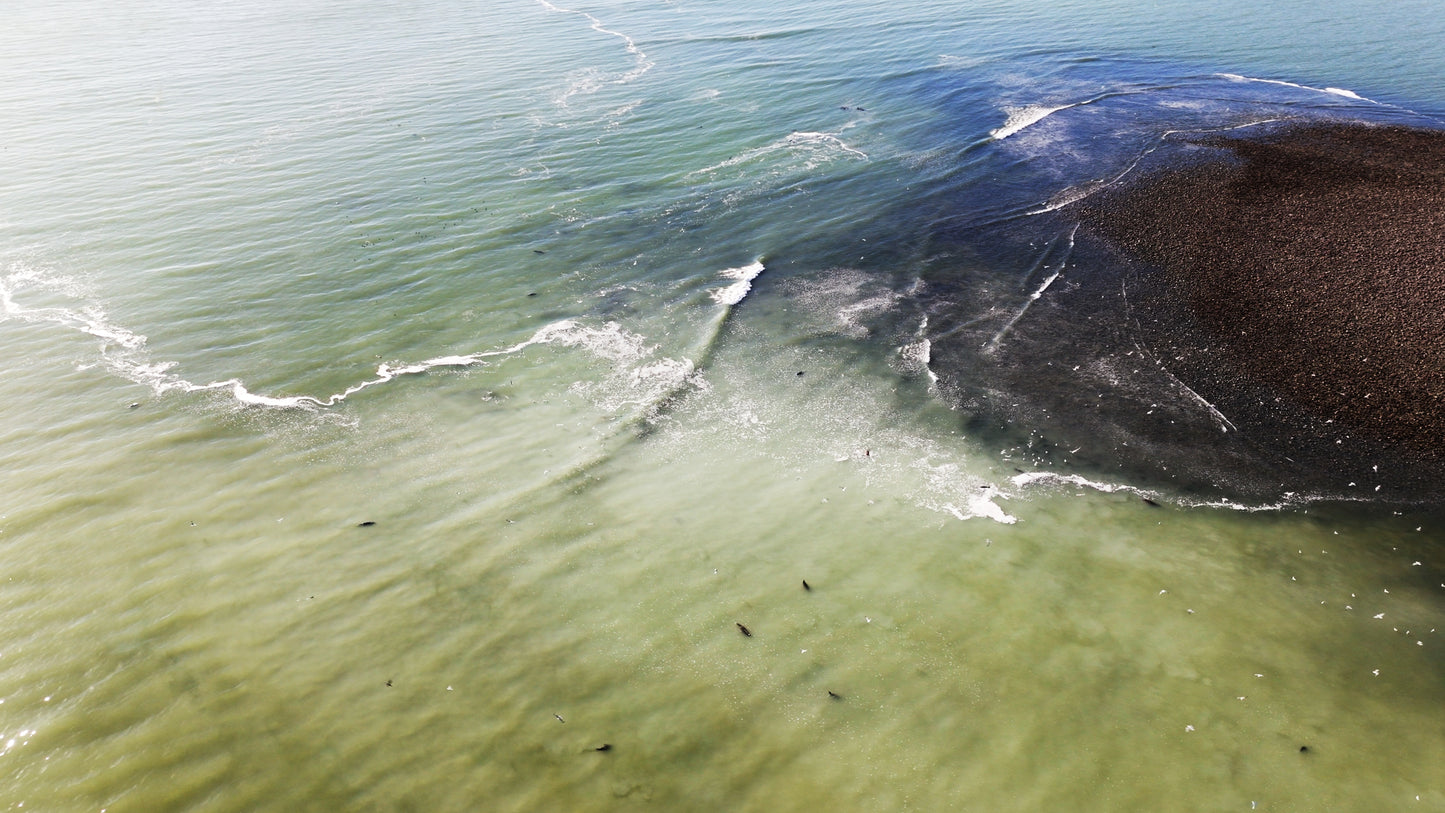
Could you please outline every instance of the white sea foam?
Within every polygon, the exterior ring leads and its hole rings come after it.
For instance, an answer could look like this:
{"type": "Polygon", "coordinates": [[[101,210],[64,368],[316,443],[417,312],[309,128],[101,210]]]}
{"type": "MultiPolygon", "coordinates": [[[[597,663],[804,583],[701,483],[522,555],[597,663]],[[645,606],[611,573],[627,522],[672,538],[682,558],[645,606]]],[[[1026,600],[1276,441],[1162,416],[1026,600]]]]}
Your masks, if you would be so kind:
{"type": "Polygon", "coordinates": [[[939,464],[932,463],[931,454],[914,462],[914,468],[924,474],[927,485],[924,494],[919,497],[920,507],[948,514],[960,520],[979,518],[989,519],[1002,524],[1014,524],[1018,519],[1007,512],[994,501],[1008,497],[993,487],[980,487],[977,479],[964,473],[957,464],[950,462],[939,464]]]}
{"type": "Polygon", "coordinates": [[[1321,93],[1325,93],[1355,100],[1378,104],[1374,100],[1366,98],[1351,90],[1334,87],[1327,87],[1321,88],[1282,80],[1250,77],[1229,73],[1220,73],[1215,75],[1237,82],[1249,82],[1271,84],[1289,87],[1321,93]]]}
{"type": "Polygon", "coordinates": [[[788,145],[824,145],[834,147],[844,153],[848,153],[863,159],[868,160],[867,154],[846,144],[837,134],[818,132],[793,132],[785,140],[788,145]]]}
{"type": "Polygon", "coordinates": [[[1030,105],[1019,107],[1003,107],[1006,116],[1005,124],[989,132],[990,136],[996,140],[1003,140],[1041,121],[1054,113],[1077,106],[1077,103],[1056,106],[1030,105]]]}
{"type": "Polygon", "coordinates": [[[1133,172],[1146,158],[1166,144],[1173,136],[1228,132],[1285,121],[1283,117],[1266,117],[1237,124],[1215,127],[1165,130],[1153,144],[1140,152],[1120,171],[1112,178],[1091,180],[1062,190],[1054,194],[1043,204],[1021,214],[1028,216],[1044,214],[1064,208],[1085,199],[1098,192],[1117,185],[1133,172]]]}
{"type": "Polygon", "coordinates": [[[851,146],[842,140],[838,134],[815,132],[793,132],[782,139],[761,147],[750,149],[721,162],[689,173],[689,177],[702,174],[707,174],[763,159],[778,153],[783,153],[799,157],[803,160],[796,170],[809,171],[823,164],[845,157],[868,161],[869,156],[864,152],[851,146]]]}
{"type": "Polygon", "coordinates": [[[140,383],[149,383],[158,395],[176,389],[187,393],[228,388],[239,403],[246,405],[291,408],[311,408],[336,406],[362,390],[406,376],[418,375],[435,369],[486,365],[489,359],[511,355],[536,345],[555,345],[583,348],[598,357],[619,364],[633,361],[653,352],[642,337],[627,331],[612,321],[598,327],[589,327],[572,320],[561,320],[542,327],[528,339],[507,348],[464,355],[441,356],[426,361],[395,366],[387,364],[379,365],[374,376],[326,397],[307,396],[273,396],[251,392],[239,379],[232,379],[199,385],[171,376],[140,378],[133,374],[135,370],[122,365],[119,371],[140,383]]]}
{"type": "Polygon", "coordinates": [[[1078,185],[1069,187],[1051,196],[1044,206],[1043,211],[1052,211],[1069,206],[1084,199],[1108,186],[1104,181],[1091,181],[1078,185]]]}
{"type": "Polygon", "coordinates": [[[1072,485],[1106,493],[1127,492],[1151,499],[1159,496],[1158,493],[1132,486],[1091,480],[1079,475],[1068,475],[1051,472],[1029,472],[1012,476],[1011,481],[1016,487],[1025,488],[1041,484],[1062,485],[1072,485]]]}
{"type": "Polygon", "coordinates": [[[903,295],[887,287],[876,277],[857,269],[840,268],[833,269],[814,279],[792,280],[785,284],[787,290],[807,312],[820,317],[825,321],[827,330],[853,338],[865,338],[873,333],[875,321],[896,307],[903,295]]]}
{"type": "Polygon", "coordinates": [[[1173,375],[1169,373],[1169,378],[1197,404],[1203,407],[1218,423],[1221,432],[1227,432],[1231,430],[1238,431],[1236,426],[1214,405],[1204,398],[1197,392],[1173,375]]]}
{"type": "Polygon", "coordinates": [[[139,348],[145,344],[146,337],[109,322],[103,309],[92,304],[75,309],[54,307],[30,308],[18,304],[14,298],[17,292],[34,288],[71,298],[79,298],[85,295],[84,288],[74,281],[63,277],[50,277],[37,270],[21,264],[13,264],[0,279],[0,305],[5,316],[29,322],[51,322],[75,329],[127,349],[139,348]]]}
{"type": "Polygon", "coordinates": [[[1257,505],[1251,505],[1238,502],[1227,500],[1203,501],[1182,501],[1180,504],[1186,507],[1233,510],[1245,513],[1276,512],[1286,510],[1293,507],[1298,503],[1286,501],[1257,505]]]}
{"type": "Polygon", "coordinates": [[[992,520],[1001,524],[1013,524],[1017,523],[1017,518],[1009,514],[992,500],[1005,497],[990,490],[968,497],[965,506],[961,507],[951,504],[944,505],[943,510],[958,519],[963,520],[974,518],[983,518],[992,520]]]}
{"type": "MultiPolygon", "coordinates": [[[[914,334],[915,340],[898,348],[898,355],[904,369],[911,373],[924,372],[932,385],[936,385],[939,379],[931,368],[932,341],[928,336],[929,319],[925,314],[914,334]]],[[[909,295],[916,295],[922,287],[919,281],[909,295]]]]}
{"type": "Polygon", "coordinates": [[[595,401],[605,412],[616,412],[626,407],[640,407],[653,418],[667,400],[690,388],[707,391],[708,386],[697,371],[693,362],[688,359],[661,358],[638,366],[610,386],[593,387],[591,391],[595,401]]]}
{"type": "MultiPolygon", "coordinates": [[[[194,385],[181,382],[180,390],[191,391],[230,388],[238,402],[249,405],[280,407],[333,407],[364,389],[392,381],[400,377],[422,374],[434,369],[479,366],[485,365],[492,359],[512,355],[534,346],[551,345],[581,349],[618,367],[623,367],[647,357],[656,350],[656,345],[648,345],[645,338],[627,330],[615,322],[607,322],[599,327],[585,325],[576,320],[562,320],[543,326],[528,339],[506,348],[463,355],[442,356],[421,362],[395,366],[383,364],[378,367],[374,376],[327,397],[302,396],[278,397],[252,393],[237,379],[202,385],[194,385]]],[[[176,387],[157,389],[158,393],[176,387]]]]}
{"type": "MultiPolygon", "coordinates": [[[[1014,476],[1011,480],[1016,487],[1027,488],[1042,485],[1062,486],[1069,485],[1104,493],[1131,493],[1145,499],[1162,500],[1166,497],[1158,492],[1133,486],[1092,480],[1079,475],[1061,474],[1050,472],[1030,472],[1014,476]]],[[[1175,504],[1187,508],[1222,509],[1249,513],[1282,511],[1315,501],[1335,498],[1318,495],[1301,495],[1286,493],[1283,500],[1259,504],[1249,504],[1227,499],[1208,500],[1186,499],[1175,499],[1175,504]]]]}
{"type": "MultiPolygon", "coordinates": [[[[591,30],[619,38],[623,41],[626,50],[634,59],[634,68],[620,75],[606,74],[594,68],[589,68],[575,75],[567,88],[555,98],[556,104],[565,108],[573,97],[593,93],[605,85],[623,85],[631,83],[651,70],[655,65],[638,46],[633,38],[624,33],[607,28],[600,19],[587,12],[559,7],[545,0],[536,1],[550,12],[580,15],[591,23],[591,30]]],[[[630,110],[631,106],[622,111],[630,110]]]]}
{"type": "Polygon", "coordinates": [[[753,280],[764,271],[764,265],[760,260],[748,265],[736,268],[726,269],[719,272],[719,276],[725,279],[735,280],[732,284],[712,291],[711,296],[713,301],[721,305],[732,306],[739,304],[751,290],[753,280]]]}
{"type": "MultiPolygon", "coordinates": [[[[653,358],[659,346],[613,321],[591,326],[578,319],[563,319],[540,327],[527,339],[505,348],[470,353],[441,355],[417,362],[379,364],[373,376],[327,396],[254,393],[239,377],[199,384],[174,373],[177,363],[149,359],[144,336],[108,320],[101,306],[83,303],[74,307],[26,307],[15,298],[23,292],[77,299],[89,298],[83,287],[63,277],[50,275],[16,264],[0,277],[0,305],[4,305],[2,318],[58,325],[102,339],[100,361],[115,374],[151,389],[156,394],[226,391],[241,405],[280,408],[318,409],[337,406],[361,391],[405,377],[423,374],[435,369],[478,367],[536,346],[548,345],[579,349],[612,365],[613,373],[602,383],[577,385],[605,409],[614,410],[630,405],[653,406],[688,386],[705,387],[692,359],[653,358]]],[[[732,307],[747,297],[753,280],[765,270],[761,260],[744,266],[722,270],[718,276],[733,283],[710,293],[713,301],[722,306],[711,330],[718,330],[732,307]]],[[[716,335],[703,336],[700,352],[707,353],[716,335]]]]}
{"type": "Polygon", "coordinates": [[[931,361],[931,340],[924,338],[902,346],[899,350],[899,356],[909,367],[926,372],[936,381],[936,377],[928,367],[931,361]]]}

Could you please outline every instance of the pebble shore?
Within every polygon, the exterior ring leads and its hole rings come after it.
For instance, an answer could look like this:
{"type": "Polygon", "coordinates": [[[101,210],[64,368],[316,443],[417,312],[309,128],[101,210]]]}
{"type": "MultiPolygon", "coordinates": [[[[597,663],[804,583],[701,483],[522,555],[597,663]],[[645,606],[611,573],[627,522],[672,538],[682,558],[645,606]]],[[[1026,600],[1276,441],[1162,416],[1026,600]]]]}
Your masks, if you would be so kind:
{"type": "Polygon", "coordinates": [[[1168,349],[1199,388],[1224,399],[1236,384],[1273,393],[1318,426],[1363,437],[1428,458],[1445,456],[1445,131],[1332,122],[1296,124],[1254,136],[1196,136],[1181,159],[1087,202],[1080,210],[1084,224],[1137,270],[1141,316],[1161,337],[1173,321],[1189,320],[1191,337],[1168,349]]]}

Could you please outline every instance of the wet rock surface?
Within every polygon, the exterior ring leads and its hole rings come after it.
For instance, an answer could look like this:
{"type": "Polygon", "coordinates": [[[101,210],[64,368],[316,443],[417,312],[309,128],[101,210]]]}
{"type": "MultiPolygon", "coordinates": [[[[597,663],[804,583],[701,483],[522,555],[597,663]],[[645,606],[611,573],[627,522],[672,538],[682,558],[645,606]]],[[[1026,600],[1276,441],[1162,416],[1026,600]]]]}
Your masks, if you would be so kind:
{"type": "Polygon", "coordinates": [[[1430,491],[1433,470],[1445,459],[1445,131],[1313,121],[1246,136],[1193,136],[1167,163],[1080,204],[1081,237],[1102,267],[1116,268],[1124,308],[1141,347],[1231,420],[1266,455],[1301,467],[1378,470],[1382,460],[1409,492],[1430,491]]]}
{"type": "Polygon", "coordinates": [[[939,391],[964,414],[965,430],[998,446],[1013,465],[1166,486],[1187,500],[1229,499],[1260,505],[1299,499],[1354,499],[1438,503],[1445,499],[1445,207],[1445,131],[1317,119],[1169,136],[1139,158],[1122,180],[1067,204],[936,234],[931,249],[939,257],[921,302],[939,391]]]}

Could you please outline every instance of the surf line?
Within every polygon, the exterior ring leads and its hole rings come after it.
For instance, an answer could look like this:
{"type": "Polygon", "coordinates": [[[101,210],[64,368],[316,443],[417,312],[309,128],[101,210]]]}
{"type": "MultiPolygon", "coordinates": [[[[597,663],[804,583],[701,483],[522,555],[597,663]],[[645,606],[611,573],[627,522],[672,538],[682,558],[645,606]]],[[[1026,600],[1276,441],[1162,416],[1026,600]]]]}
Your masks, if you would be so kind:
{"type": "MultiPolygon", "coordinates": [[[[374,376],[323,398],[309,395],[275,396],[252,392],[239,377],[199,384],[171,373],[176,362],[154,362],[146,357],[146,337],[110,322],[98,306],[28,308],[15,301],[16,283],[54,289],[65,286],[63,280],[48,279],[29,272],[0,276],[0,319],[11,318],[26,322],[56,324],[101,339],[100,357],[105,365],[120,377],[148,387],[156,394],[226,391],[241,405],[291,409],[321,409],[335,407],[361,391],[407,376],[419,375],[438,368],[463,368],[485,365],[493,359],[510,356],[537,345],[579,347],[623,370],[653,354],[657,347],[612,321],[595,328],[571,318],[543,325],[527,339],[502,349],[436,357],[419,362],[378,365],[374,376]]],[[[641,398],[619,401],[617,405],[642,405],[645,416],[653,415],[696,381],[696,364],[685,360],[658,359],[631,370],[630,385],[646,390],[641,398]]],[[[725,269],[717,274],[729,284],[710,290],[707,295],[719,308],[694,350],[704,360],[710,357],[723,328],[735,308],[750,293],[753,281],[765,268],[760,259],[743,267],[725,269]]]]}
{"type": "Polygon", "coordinates": [[[699,366],[708,363],[725,326],[732,316],[736,308],[751,292],[754,280],[765,271],[765,264],[761,258],[748,265],[721,271],[717,276],[725,280],[731,280],[730,284],[712,290],[709,295],[714,303],[721,306],[694,348],[694,354],[698,359],[699,366]]]}
{"type": "Polygon", "coordinates": [[[1351,90],[1333,87],[1320,88],[1282,80],[1252,77],[1229,73],[1217,73],[1215,76],[1237,82],[1252,82],[1277,85],[1339,96],[1354,100],[1368,102],[1374,104],[1383,104],[1372,99],[1366,98],[1351,90]]]}
{"type": "MultiPolygon", "coordinates": [[[[637,45],[633,38],[621,32],[606,28],[600,19],[589,13],[557,6],[547,0],[536,0],[539,4],[549,11],[556,13],[574,14],[586,18],[591,24],[591,29],[600,33],[617,37],[623,40],[627,52],[632,55],[635,61],[635,68],[609,83],[621,85],[627,84],[641,77],[653,68],[655,64],[637,45]]],[[[560,105],[565,107],[568,99],[584,90],[584,88],[573,86],[558,99],[560,105]]]]}
{"type": "Polygon", "coordinates": [[[696,387],[705,386],[701,378],[701,370],[709,364],[725,328],[738,306],[751,293],[753,281],[766,269],[763,260],[759,259],[745,266],[725,269],[717,273],[717,277],[730,282],[726,285],[710,290],[708,295],[712,302],[720,307],[699,336],[687,356],[679,362],[668,360],[654,363],[635,372],[634,381],[655,370],[672,371],[671,381],[665,381],[648,404],[643,404],[642,421],[650,423],[677,402],[687,392],[696,387]]]}
{"type": "Polygon", "coordinates": [[[439,368],[463,368],[487,364],[488,359],[511,355],[533,346],[555,344],[587,347],[604,358],[631,355],[620,347],[633,347],[641,353],[641,338],[627,333],[614,323],[608,323],[601,328],[589,328],[573,320],[561,320],[539,328],[530,338],[506,348],[463,355],[442,356],[415,363],[399,365],[380,364],[373,377],[324,398],[306,395],[290,396],[272,396],[253,392],[239,379],[235,378],[203,384],[197,384],[169,374],[170,364],[151,365],[111,356],[102,349],[102,354],[113,369],[130,380],[150,386],[158,396],[174,391],[186,393],[226,390],[242,405],[251,406],[310,409],[335,407],[357,393],[404,376],[418,375],[439,368]]]}
{"type": "Polygon", "coordinates": [[[187,393],[226,390],[242,405],[308,409],[334,407],[362,390],[405,376],[419,374],[441,367],[466,367],[486,363],[487,359],[514,354],[532,346],[546,344],[585,345],[599,355],[615,361],[642,354],[643,342],[610,322],[602,328],[588,328],[571,319],[546,324],[526,340],[503,349],[464,355],[441,356],[416,363],[399,365],[381,364],[373,377],[324,398],[305,395],[281,397],[252,393],[238,377],[199,385],[171,373],[175,362],[152,362],[144,357],[147,337],[110,322],[101,308],[90,304],[74,310],[63,307],[27,308],[16,301],[14,287],[17,282],[53,289],[65,287],[63,280],[52,280],[29,272],[9,275],[0,280],[0,315],[26,322],[55,324],[102,339],[100,354],[104,364],[121,377],[150,388],[158,396],[173,392],[187,393]]]}
{"type": "MultiPolygon", "coordinates": [[[[442,356],[416,363],[396,367],[386,364],[378,366],[375,377],[361,382],[324,399],[308,396],[273,397],[250,392],[239,379],[183,387],[187,392],[230,388],[235,399],[242,404],[277,407],[333,407],[362,390],[391,381],[402,376],[422,374],[433,369],[451,367],[462,368],[484,364],[486,359],[515,354],[531,346],[558,343],[570,346],[586,343],[588,339],[594,339],[598,330],[583,327],[573,320],[563,320],[543,326],[528,339],[504,349],[464,355],[442,356]]],[[[607,327],[618,329],[612,322],[607,327]]]]}
{"type": "Polygon", "coordinates": [[[1076,102],[1056,106],[1036,105],[1026,105],[1021,107],[1007,106],[1002,108],[1007,117],[1003,125],[989,132],[991,139],[997,141],[1003,140],[1027,128],[1060,111],[1092,104],[1112,98],[1139,94],[1147,91],[1131,89],[1108,92],[1076,102]]]}
{"type": "MultiPolygon", "coordinates": [[[[200,386],[180,382],[186,392],[229,388],[238,402],[248,405],[290,408],[330,408],[363,390],[404,376],[421,374],[437,368],[462,368],[487,364],[489,359],[513,355],[533,346],[555,344],[570,347],[582,347],[619,366],[642,361],[657,349],[647,345],[646,340],[611,321],[596,329],[569,319],[545,325],[524,341],[502,349],[462,355],[443,356],[404,366],[379,365],[376,376],[323,399],[311,396],[274,397],[252,393],[237,378],[200,386]]],[[[765,270],[761,260],[717,273],[731,284],[709,291],[711,301],[720,307],[693,352],[700,360],[663,358],[640,365],[631,371],[630,386],[644,388],[641,396],[616,399],[612,407],[632,406],[641,408],[636,420],[651,421],[685,392],[697,385],[700,365],[710,359],[722,330],[738,305],[751,291],[753,280],[765,270]]]]}

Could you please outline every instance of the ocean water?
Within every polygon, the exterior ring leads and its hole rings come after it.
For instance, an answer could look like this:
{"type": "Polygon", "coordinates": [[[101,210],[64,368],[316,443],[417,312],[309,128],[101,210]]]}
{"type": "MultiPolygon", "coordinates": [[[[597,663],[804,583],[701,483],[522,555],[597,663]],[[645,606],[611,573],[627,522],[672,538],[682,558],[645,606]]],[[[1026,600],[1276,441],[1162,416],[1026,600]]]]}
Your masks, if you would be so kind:
{"type": "Polygon", "coordinates": [[[1445,120],[1445,19],[1431,3],[840,2],[273,2],[15,0],[0,27],[0,417],[0,805],[11,810],[1443,810],[1445,798],[1445,522],[1437,500],[1396,492],[1370,466],[1308,478],[1210,457],[1241,436],[1227,416],[1168,376],[1142,376],[1115,309],[1086,313],[1115,339],[1080,343],[1063,297],[1099,274],[1075,250],[1069,207],[1192,134],[1319,118],[1436,125],[1445,120]],[[1168,450],[1120,442],[1157,412],[1181,428],[1168,450]],[[1082,412],[1079,392],[1115,406],[1082,412]]]}

